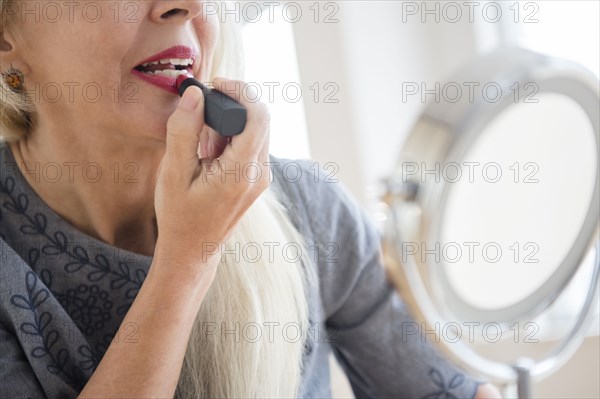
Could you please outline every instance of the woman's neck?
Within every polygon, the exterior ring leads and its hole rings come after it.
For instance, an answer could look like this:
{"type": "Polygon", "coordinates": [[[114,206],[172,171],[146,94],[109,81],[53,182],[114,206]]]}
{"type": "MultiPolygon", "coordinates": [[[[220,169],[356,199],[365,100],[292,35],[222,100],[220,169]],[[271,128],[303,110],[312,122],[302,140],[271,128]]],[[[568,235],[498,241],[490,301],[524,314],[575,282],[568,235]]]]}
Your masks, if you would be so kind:
{"type": "Polygon", "coordinates": [[[35,132],[25,139],[9,145],[20,170],[29,184],[49,207],[68,222],[81,231],[114,246],[149,256],[153,255],[157,237],[154,203],[154,192],[156,173],[164,150],[160,142],[147,142],[145,146],[124,141],[108,143],[106,139],[97,140],[89,139],[89,134],[85,139],[66,140],[63,136],[59,139],[54,135],[45,135],[35,132]]]}

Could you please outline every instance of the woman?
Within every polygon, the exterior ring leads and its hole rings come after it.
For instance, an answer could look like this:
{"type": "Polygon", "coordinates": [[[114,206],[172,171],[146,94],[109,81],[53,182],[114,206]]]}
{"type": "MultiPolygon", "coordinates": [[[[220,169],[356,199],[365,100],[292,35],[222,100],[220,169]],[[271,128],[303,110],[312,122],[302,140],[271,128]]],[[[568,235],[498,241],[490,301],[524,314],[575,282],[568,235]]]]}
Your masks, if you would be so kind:
{"type": "Polygon", "coordinates": [[[311,163],[269,158],[269,116],[265,106],[240,95],[243,82],[217,78],[217,74],[231,76],[229,66],[237,62],[236,42],[227,39],[231,26],[204,12],[201,1],[80,2],[50,3],[0,0],[3,18],[1,47],[2,93],[2,140],[0,149],[1,341],[0,385],[4,397],[36,397],[325,397],[330,395],[327,356],[330,347],[342,363],[357,396],[496,398],[496,390],[467,376],[439,356],[419,335],[402,335],[403,327],[412,321],[384,277],[378,254],[378,237],[365,215],[340,186],[314,181],[311,163]],[[175,74],[190,73],[238,99],[249,111],[246,129],[228,142],[204,125],[202,92],[192,86],[180,100],[174,90],[175,74]],[[303,178],[287,179],[284,172],[292,162],[303,178]]]}

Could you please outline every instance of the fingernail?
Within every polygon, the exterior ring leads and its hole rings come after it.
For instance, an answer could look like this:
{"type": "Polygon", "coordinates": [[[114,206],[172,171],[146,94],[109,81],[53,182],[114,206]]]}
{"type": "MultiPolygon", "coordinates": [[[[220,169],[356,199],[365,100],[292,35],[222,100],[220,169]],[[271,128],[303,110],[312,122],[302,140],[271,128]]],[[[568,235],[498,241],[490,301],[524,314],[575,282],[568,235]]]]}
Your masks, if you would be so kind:
{"type": "Polygon", "coordinates": [[[182,109],[190,111],[195,109],[200,101],[200,97],[201,93],[199,89],[198,89],[193,86],[189,86],[185,91],[180,101],[179,106],[182,109]]]}

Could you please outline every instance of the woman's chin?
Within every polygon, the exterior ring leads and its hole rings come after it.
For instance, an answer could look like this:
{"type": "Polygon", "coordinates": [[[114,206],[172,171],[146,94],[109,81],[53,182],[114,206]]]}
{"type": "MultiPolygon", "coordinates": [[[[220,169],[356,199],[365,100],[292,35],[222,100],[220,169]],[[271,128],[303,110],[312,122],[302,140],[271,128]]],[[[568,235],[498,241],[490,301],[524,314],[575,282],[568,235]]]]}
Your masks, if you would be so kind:
{"type": "Polygon", "coordinates": [[[144,138],[165,141],[166,137],[167,121],[175,109],[167,109],[163,106],[162,108],[158,107],[147,107],[144,112],[130,117],[126,122],[131,128],[132,133],[140,138],[144,138]]]}
{"type": "Polygon", "coordinates": [[[127,137],[127,141],[135,143],[142,143],[147,142],[164,145],[166,141],[166,127],[167,123],[166,119],[159,119],[154,116],[154,118],[150,117],[144,120],[132,119],[127,122],[127,127],[124,131],[125,136],[127,137]]]}

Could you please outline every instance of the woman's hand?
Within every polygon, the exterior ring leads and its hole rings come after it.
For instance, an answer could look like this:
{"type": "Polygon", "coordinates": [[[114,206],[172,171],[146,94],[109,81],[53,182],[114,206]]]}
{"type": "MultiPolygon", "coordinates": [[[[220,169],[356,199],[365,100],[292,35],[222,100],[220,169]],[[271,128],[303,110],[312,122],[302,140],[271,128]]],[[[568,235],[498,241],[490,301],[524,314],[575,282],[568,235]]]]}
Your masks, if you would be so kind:
{"type": "Polygon", "coordinates": [[[155,207],[159,234],[155,254],[169,269],[169,273],[175,273],[177,268],[181,268],[184,276],[202,276],[208,269],[214,278],[214,268],[218,263],[218,253],[213,256],[215,246],[224,242],[245,212],[269,185],[270,173],[268,166],[269,134],[269,114],[265,104],[249,102],[240,94],[245,83],[218,78],[213,83],[239,102],[247,109],[247,122],[245,130],[230,141],[219,136],[204,124],[204,99],[200,89],[192,85],[186,90],[176,110],[167,122],[166,152],[159,167],[155,192],[155,207]],[[248,176],[242,172],[248,170],[256,171],[259,166],[260,174],[248,176]],[[199,160],[198,153],[199,146],[204,159],[199,160]],[[253,168],[245,169],[251,163],[253,168]]]}
{"type": "Polygon", "coordinates": [[[487,383],[479,386],[476,394],[475,399],[501,399],[502,397],[499,391],[494,385],[487,383]]]}

